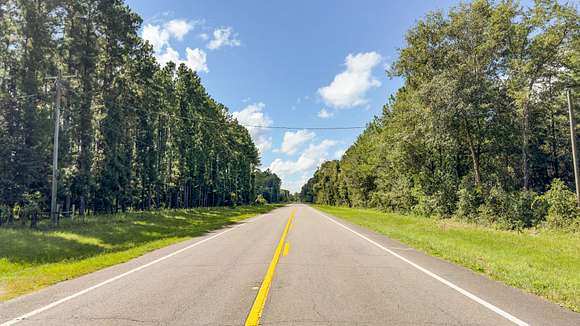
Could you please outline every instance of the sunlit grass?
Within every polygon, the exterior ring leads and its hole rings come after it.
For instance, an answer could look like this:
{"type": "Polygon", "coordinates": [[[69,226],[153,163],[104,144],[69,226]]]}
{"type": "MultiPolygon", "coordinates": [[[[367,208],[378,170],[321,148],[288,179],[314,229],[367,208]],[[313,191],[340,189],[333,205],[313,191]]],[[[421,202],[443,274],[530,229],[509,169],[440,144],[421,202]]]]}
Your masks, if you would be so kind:
{"type": "Polygon", "coordinates": [[[183,210],[169,210],[93,216],[74,221],[63,220],[58,229],[51,229],[46,222],[40,224],[38,231],[19,226],[0,228],[0,300],[7,300],[58,282],[69,279],[129,260],[148,252],[177,242],[185,240],[274,209],[281,205],[268,205],[266,206],[244,206],[233,209],[227,208],[206,208],[183,210]]]}
{"type": "Polygon", "coordinates": [[[529,230],[522,232],[502,231],[452,220],[440,220],[415,216],[381,212],[369,209],[355,209],[340,207],[316,206],[320,210],[381,233],[398,240],[420,250],[466,267],[512,286],[517,287],[538,295],[580,313],[580,234],[558,232],[545,230],[529,230]]]}

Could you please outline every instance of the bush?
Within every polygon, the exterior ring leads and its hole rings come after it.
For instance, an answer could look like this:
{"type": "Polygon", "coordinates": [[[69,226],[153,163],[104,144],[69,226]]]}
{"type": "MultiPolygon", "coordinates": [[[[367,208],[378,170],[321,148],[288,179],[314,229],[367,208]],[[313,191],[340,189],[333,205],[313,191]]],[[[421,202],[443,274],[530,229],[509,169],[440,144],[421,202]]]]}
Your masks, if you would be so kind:
{"type": "Polygon", "coordinates": [[[4,224],[5,222],[7,223],[9,222],[10,208],[6,205],[0,205],[0,225],[4,224]]]}
{"type": "Polygon", "coordinates": [[[546,221],[546,225],[551,228],[564,229],[577,228],[578,224],[579,211],[577,206],[575,194],[559,179],[554,179],[549,188],[549,190],[541,196],[546,202],[548,207],[546,221]]]}
{"type": "Polygon", "coordinates": [[[508,210],[508,204],[510,200],[508,193],[504,191],[501,187],[493,186],[489,191],[485,197],[484,202],[478,209],[478,222],[488,225],[494,225],[505,219],[504,216],[508,210]]]}
{"type": "Polygon", "coordinates": [[[429,217],[430,216],[438,214],[437,198],[426,194],[421,191],[414,191],[414,195],[417,200],[417,204],[413,208],[413,213],[420,215],[429,217]]]}
{"type": "Polygon", "coordinates": [[[547,208],[538,194],[532,191],[522,191],[513,193],[508,204],[508,213],[506,216],[506,221],[511,228],[528,227],[536,226],[545,219],[547,208]]]}
{"type": "Polygon", "coordinates": [[[235,208],[237,206],[238,202],[238,197],[237,193],[233,192],[231,192],[230,195],[230,207],[235,208]]]}
{"type": "Polygon", "coordinates": [[[535,192],[527,191],[506,192],[504,189],[498,186],[493,186],[485,197],[484,202],[479,208],[478,213],[478,220],[485,224],[492,224],[504,229],[518,229],[535,226],[543,220],[546,213],[546,208],[541,199],[535,192]]]}
{"type": "Polygon", "coordinates": [[[456,214],[458,217],[473,220],[477,219],[480,205],[483,203],[482,196],[480,190],[475,187],[471,182],[464,179],[457,193],[458,201],[456,214]]]}
{"type": "Polygon", "coordinates": [[[370,206],[385,210],[409,212],[417,204],[417,200],[414,194],[412,182],[409,178],[403,177],[393,180],[392,184],[388,185],[389,187],[387,191],[378,190],[372,193],[370,201],[370,206]]]}
{"type": "Polygon", "coordinates": [[[255,204],[258,205],[266,205],[268,203],[266,199],[264,198],[262,194],[258,195],[255,201],[255,204]]]}
{"type": "Polygon", "coordinates": [[[37,191],[38,192],[31,193],[25,192],[22,196],[24,204],[20,212],[22,215],[22,223],[25,223],[27,218],[30,220],[32,229],[36,227],[38,220],[40,214],[42,209],[42,204],[45,200],[41,193],[37,191]]]}

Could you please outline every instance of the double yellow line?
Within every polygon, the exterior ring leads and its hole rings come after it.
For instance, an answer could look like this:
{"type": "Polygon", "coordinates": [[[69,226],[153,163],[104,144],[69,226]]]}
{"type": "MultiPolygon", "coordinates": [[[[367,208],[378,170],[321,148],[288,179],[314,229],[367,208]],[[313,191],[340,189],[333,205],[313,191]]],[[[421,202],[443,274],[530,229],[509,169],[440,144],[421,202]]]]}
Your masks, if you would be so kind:
{"type": "Polygon", "coordinates": [[[271,285],[276,268],[284,247],[286,256],[287,255],[288,245],[284,246],[286,237],[293,220],[296,209],[295,207],[290,215],[281,238],[279,242],[266,274],[245,323],[246,326],[257,326],[260,320],[271,285]]]}

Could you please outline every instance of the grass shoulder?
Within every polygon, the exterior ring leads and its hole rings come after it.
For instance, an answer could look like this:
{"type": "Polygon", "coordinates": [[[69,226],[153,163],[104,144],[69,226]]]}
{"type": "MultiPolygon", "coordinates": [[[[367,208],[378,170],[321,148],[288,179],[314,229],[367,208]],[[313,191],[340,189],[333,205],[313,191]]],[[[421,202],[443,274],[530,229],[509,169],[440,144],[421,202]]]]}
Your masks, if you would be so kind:
{"type": "Polygon", "coordinates": [[[0,302],[59,282],[127,261],[151,251],[185,240],[192,238],[254,216],[268,212],[284,205],[265,205],[263,206],[242,206],[234,208],[207,208],[135,212],[113,215],[96,215],[72,222],[65,219],[57,229],[51,229],[48,224],[40,224],[37,230],[16,226],[0,228],[0,302]]]}
{"type": "Polygon", "coordinates": [[[525,290],[580,313],[580,234],[546,230],[504,231],[466,223],[451,219],[437,219],[383,212],[372,209],[357,209],[341,207],[314,205],[319,210],[386,235],[432,255],[439,257],[466,267],[509,285],[525,290]]]}

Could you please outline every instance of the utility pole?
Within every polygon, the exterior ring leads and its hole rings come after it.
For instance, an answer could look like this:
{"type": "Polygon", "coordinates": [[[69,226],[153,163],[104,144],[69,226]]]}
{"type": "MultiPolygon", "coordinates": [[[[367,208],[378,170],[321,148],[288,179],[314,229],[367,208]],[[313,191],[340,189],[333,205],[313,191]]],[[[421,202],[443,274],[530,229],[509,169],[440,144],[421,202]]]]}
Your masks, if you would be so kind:
{"type": "MultiPolygon", "coordinates": [[[[58,160],[59,138],[60,111],[62,91],[62,83],[63,77],[60,69],[56,77],[47,77],[47,79],[54,79],[55,91],[56,92],[55,97],[54,128],[53,151],[52,181],[51,190],[51,221],[53,226],[57,226],[58,222],[57,191],[58,179],[58,160]]],[[[64,78],[75,77],[73,76],[64,76],[64,78]]]]}
{"type": "Polygon", "coordinates": [[[571,94],[570,89],[567,89],[567,97],[569,114],[570,126],[571,137],[572,153],[574,167],[575,183],[577,199],[577,205],[580,206],[580,184],[578,167],[576,147],[576,133],[575,129],[576,125],[574,113],[571,100],[571,94]]]}
{"type": "Polygon", "coordinates": [[[62,77],[60,71],[59,72],[54,84],[56,91],[55,101],[54,124],[53,154],[52,179],[51,204],[51,221],[53,226],[56,226],[58,224],[57,199],[57,190],[58,168],[58,159],[59,137],[60,108],[61,98],[61,81],[62,77]]]}

